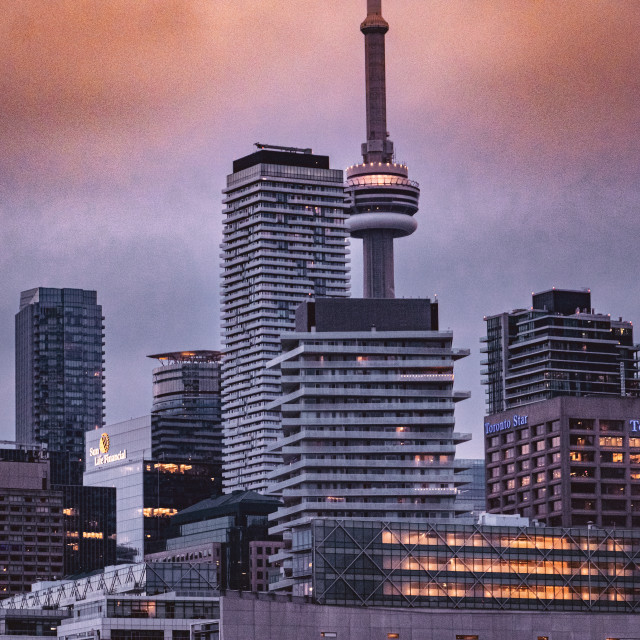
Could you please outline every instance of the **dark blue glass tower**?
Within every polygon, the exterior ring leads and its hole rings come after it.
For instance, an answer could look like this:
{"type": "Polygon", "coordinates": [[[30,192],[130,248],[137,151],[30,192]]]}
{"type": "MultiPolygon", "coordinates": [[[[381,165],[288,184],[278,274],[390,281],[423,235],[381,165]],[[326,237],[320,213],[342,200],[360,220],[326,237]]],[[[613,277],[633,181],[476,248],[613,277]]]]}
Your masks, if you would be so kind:
{"type": "MultiPolygon", "coordinates": [[[[104,423],[104,332],[102,308],[97,302],[97,292],[75,289],[35,288],[21,293],[20,309],[16,317],[16,441],[23,443],[41,443],[54,451],[67,452],[73,461],[82,461],[84,453],[84,432],[100,428],[104,423]]],[[[59,478],[58,482],[76,483],[77,478],[59,478]]],[[[70,476],[75,465],[69,465],[70,476]]]]}

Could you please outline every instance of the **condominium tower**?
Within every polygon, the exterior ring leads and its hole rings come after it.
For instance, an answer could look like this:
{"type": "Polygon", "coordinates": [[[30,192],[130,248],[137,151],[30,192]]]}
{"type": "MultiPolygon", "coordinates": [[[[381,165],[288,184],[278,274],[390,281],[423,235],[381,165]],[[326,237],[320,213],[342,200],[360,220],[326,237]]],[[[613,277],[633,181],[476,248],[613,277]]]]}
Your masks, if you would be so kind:
{"type": "Polygon", "coordinates": [[[272,533],[283,533],[313,518],[353,518],[377,521],[395,519],[446,521],[471,511],[472,503],[458,499],[459,488],[470,480],[461,473],[467,466],[455,463],[456,444],[469,440],[471,435],[454,432],[454,403],[469,397],[469,392],[454,391],[454,361],[468,355],[470,351],[452,348],[452,332],[438,330],[438,302],[406,299],[353,300],[320,300],[300,305],[296,332],[283,336],[283,353],[270,364],[282,371],[282,396],[271,405],[282,412],[282,435],[275,448],[285,462],[274,471],[272,490],[282,496],[283,506],[270,518],[277,521],[272,533]]]}
{"type": "Polygon", "coordinates": [[[278,464],[279,456],[266,450],[275,440],[280,430],[279,414],[266,406],[279,392],[278,372],[265,370],[266,363],[280,353],[280,335],[294,328],[295,308],[303,301],[325,296],[343,298],[349,296],[349,278],[347,260],[346,202],[342,171],[330,168],[328,156],[314,155],[311,150],[258,145],[258,151],[235,161],[225,189],[224,235],[221,247],[222,295],[222,327],[224,350],[222,373],[222,392],[224,435],[224,487],[227,492],[237,489],[264,491],[267,487],[267,474],[278,464]]]}
{"type": "Polygon", "coordinates": [[[22,292],[15,326],[16,372],[16,441],[23,443],[38,443],[47,445],[50,450],[69,452],[78,461],[84,458],[84,433],[91,429],[99,429],[104,423],[104,332],[102,308],[97,302],[97,292],[77,289],[58,289],[41,287],[22,292]]]}
{"type": "Polygon", "coordinates": [[[592,307],[590,290],[570,290],[552,289],[532,295],[531,307],[485,317],[487,332],[481,352],[485,353],[483,382],[487,387],[487,413],[492,414],[560,396],[597,396],[610,397],[639,396],[636,357],[637,348],[633,342],[633,327],[631,322],[612,318],[610,314],[596,313],[592,307]]]}

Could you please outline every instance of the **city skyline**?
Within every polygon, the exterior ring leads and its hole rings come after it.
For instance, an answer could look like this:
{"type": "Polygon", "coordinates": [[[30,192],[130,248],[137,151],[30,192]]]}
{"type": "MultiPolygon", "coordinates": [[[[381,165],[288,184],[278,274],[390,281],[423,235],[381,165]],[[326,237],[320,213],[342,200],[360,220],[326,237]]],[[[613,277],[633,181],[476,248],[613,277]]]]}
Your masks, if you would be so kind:
{"type": "MultiPolygon", "coordinates": [[[[362,3],[301,1],[293,15],[282,1],[240,3],[170,2],[152,11],[150,2],[128,3],[126,13],[110,1],[83,14],[67,3],[21,2],[0,18],[5,45],[0,66],[9,88],[2,97],[0,176],[3,280],[0,289],[0,340],[4,357],[0,369],[1,437],[13,437],[13,319],[20,291],[38,286],[97,289],[106,317],[107,424],[147,413],[151,398],[149,353],[178,348],[220,349],[218,247],[222,234],[220,194],[230,159],[250,153],[254,141],[313,147],[315,153],[330,155],[335,168],[347,168],[363,138],[362,41],[352,27],[362,19],[362,3]]],[[[635,32],[640,24],[640,7],[616,2],[511,3],[389,2],[383,10],[392,27],[387,37],[390,134],[421,187],[420,232],[405,240],[396,260],[396,297],[439,295],[442,327],[454,329],[454,347],[471,347],[472,355],[457,368],[456,389],[472,389],[474,397],[457,408],[457,431],[472,431],[475,440],[460,449],[460,455],[482,456],[483,389],[480,385],[479,338],[484,334],[483,316],[527,305],[526,292],[558,287],[593,289],[595,310],[610,310],[632,321],[640,317],[635,280],[639,163],[635,32]]],[[[352,296],[360,296],[361,251],[352,243],[352,296]]]]}

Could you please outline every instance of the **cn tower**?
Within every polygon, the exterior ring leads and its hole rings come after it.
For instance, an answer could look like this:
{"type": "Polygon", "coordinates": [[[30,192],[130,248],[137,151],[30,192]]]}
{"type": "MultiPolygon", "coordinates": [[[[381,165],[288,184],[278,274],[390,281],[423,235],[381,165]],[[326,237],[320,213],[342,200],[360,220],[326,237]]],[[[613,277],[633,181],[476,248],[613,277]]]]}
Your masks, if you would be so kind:
{"type": "Polygon", "coordinates": [[[363,163],[347,168],[347,187],[351,200],[350,217],[347,224],[352,236],[363,240],[364,280],[363,298],[395,298],[393,245],[394,239],[409,235],[415,231],[417,224],[413,217],[418,209],[419,185],[408,179],[408,166],[394,162],[393,142],[389,138],[386,119],[385,38],[389,26],[382,16],[381,0],[367,0],[367,16],[360,28],[365,38],[366,105],[367,119],[367,140],[362,146],[363,163]]]}

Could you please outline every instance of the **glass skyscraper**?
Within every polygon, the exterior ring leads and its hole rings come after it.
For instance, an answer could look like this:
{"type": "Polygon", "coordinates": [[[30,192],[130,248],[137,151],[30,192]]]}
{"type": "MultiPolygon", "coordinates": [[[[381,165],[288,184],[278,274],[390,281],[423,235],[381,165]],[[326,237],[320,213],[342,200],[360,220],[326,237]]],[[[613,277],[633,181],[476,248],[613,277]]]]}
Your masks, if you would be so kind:
{"type": "Polygon", "coordinates": [[[16,441],[23,443],[39,443],[47,445],[50,450],[68,451],[81,461],[84,454],[84,433],[91,429],[99,429],[104,423],[104,330],[102,308],[97,302],[97,292],[77,289],[58,289],[41,287],[22,292],[15,327],[16,369],[16,441]]]}
{"type": "Polygon", "coordinates": [[[168,459],[201,460],[222,466],[222,437],[220,385],[221,355],[220,351],[198,350],[158,354],[148,356],[159,361],[162,365],[153,369],[152,444],[152,458],[160,460],[168,459]]]}
{"type": "Polygon", "coordinates": [[[296,149],[258,145],[259,151],[235,161],[225,189],[224,234],[222,245],[222,327],[224,347],[222,386],[224,441],[223,478],[225,492],[239,489],[263,491],[267,488],[267,475],[277,464],[280,457],[267,450],[276,440],[280,427],[279,413],[268,409],[267,404],[279,394],[278,372],[265,370],[265,364],[280,353],[280,334],[293,330],[295,310],[300,302],[318,297],[348,297],[349,279],[347,260],[346,202],[342,171],[329,168],[329,157],[312,154],[310,149],[296,149]]]}

